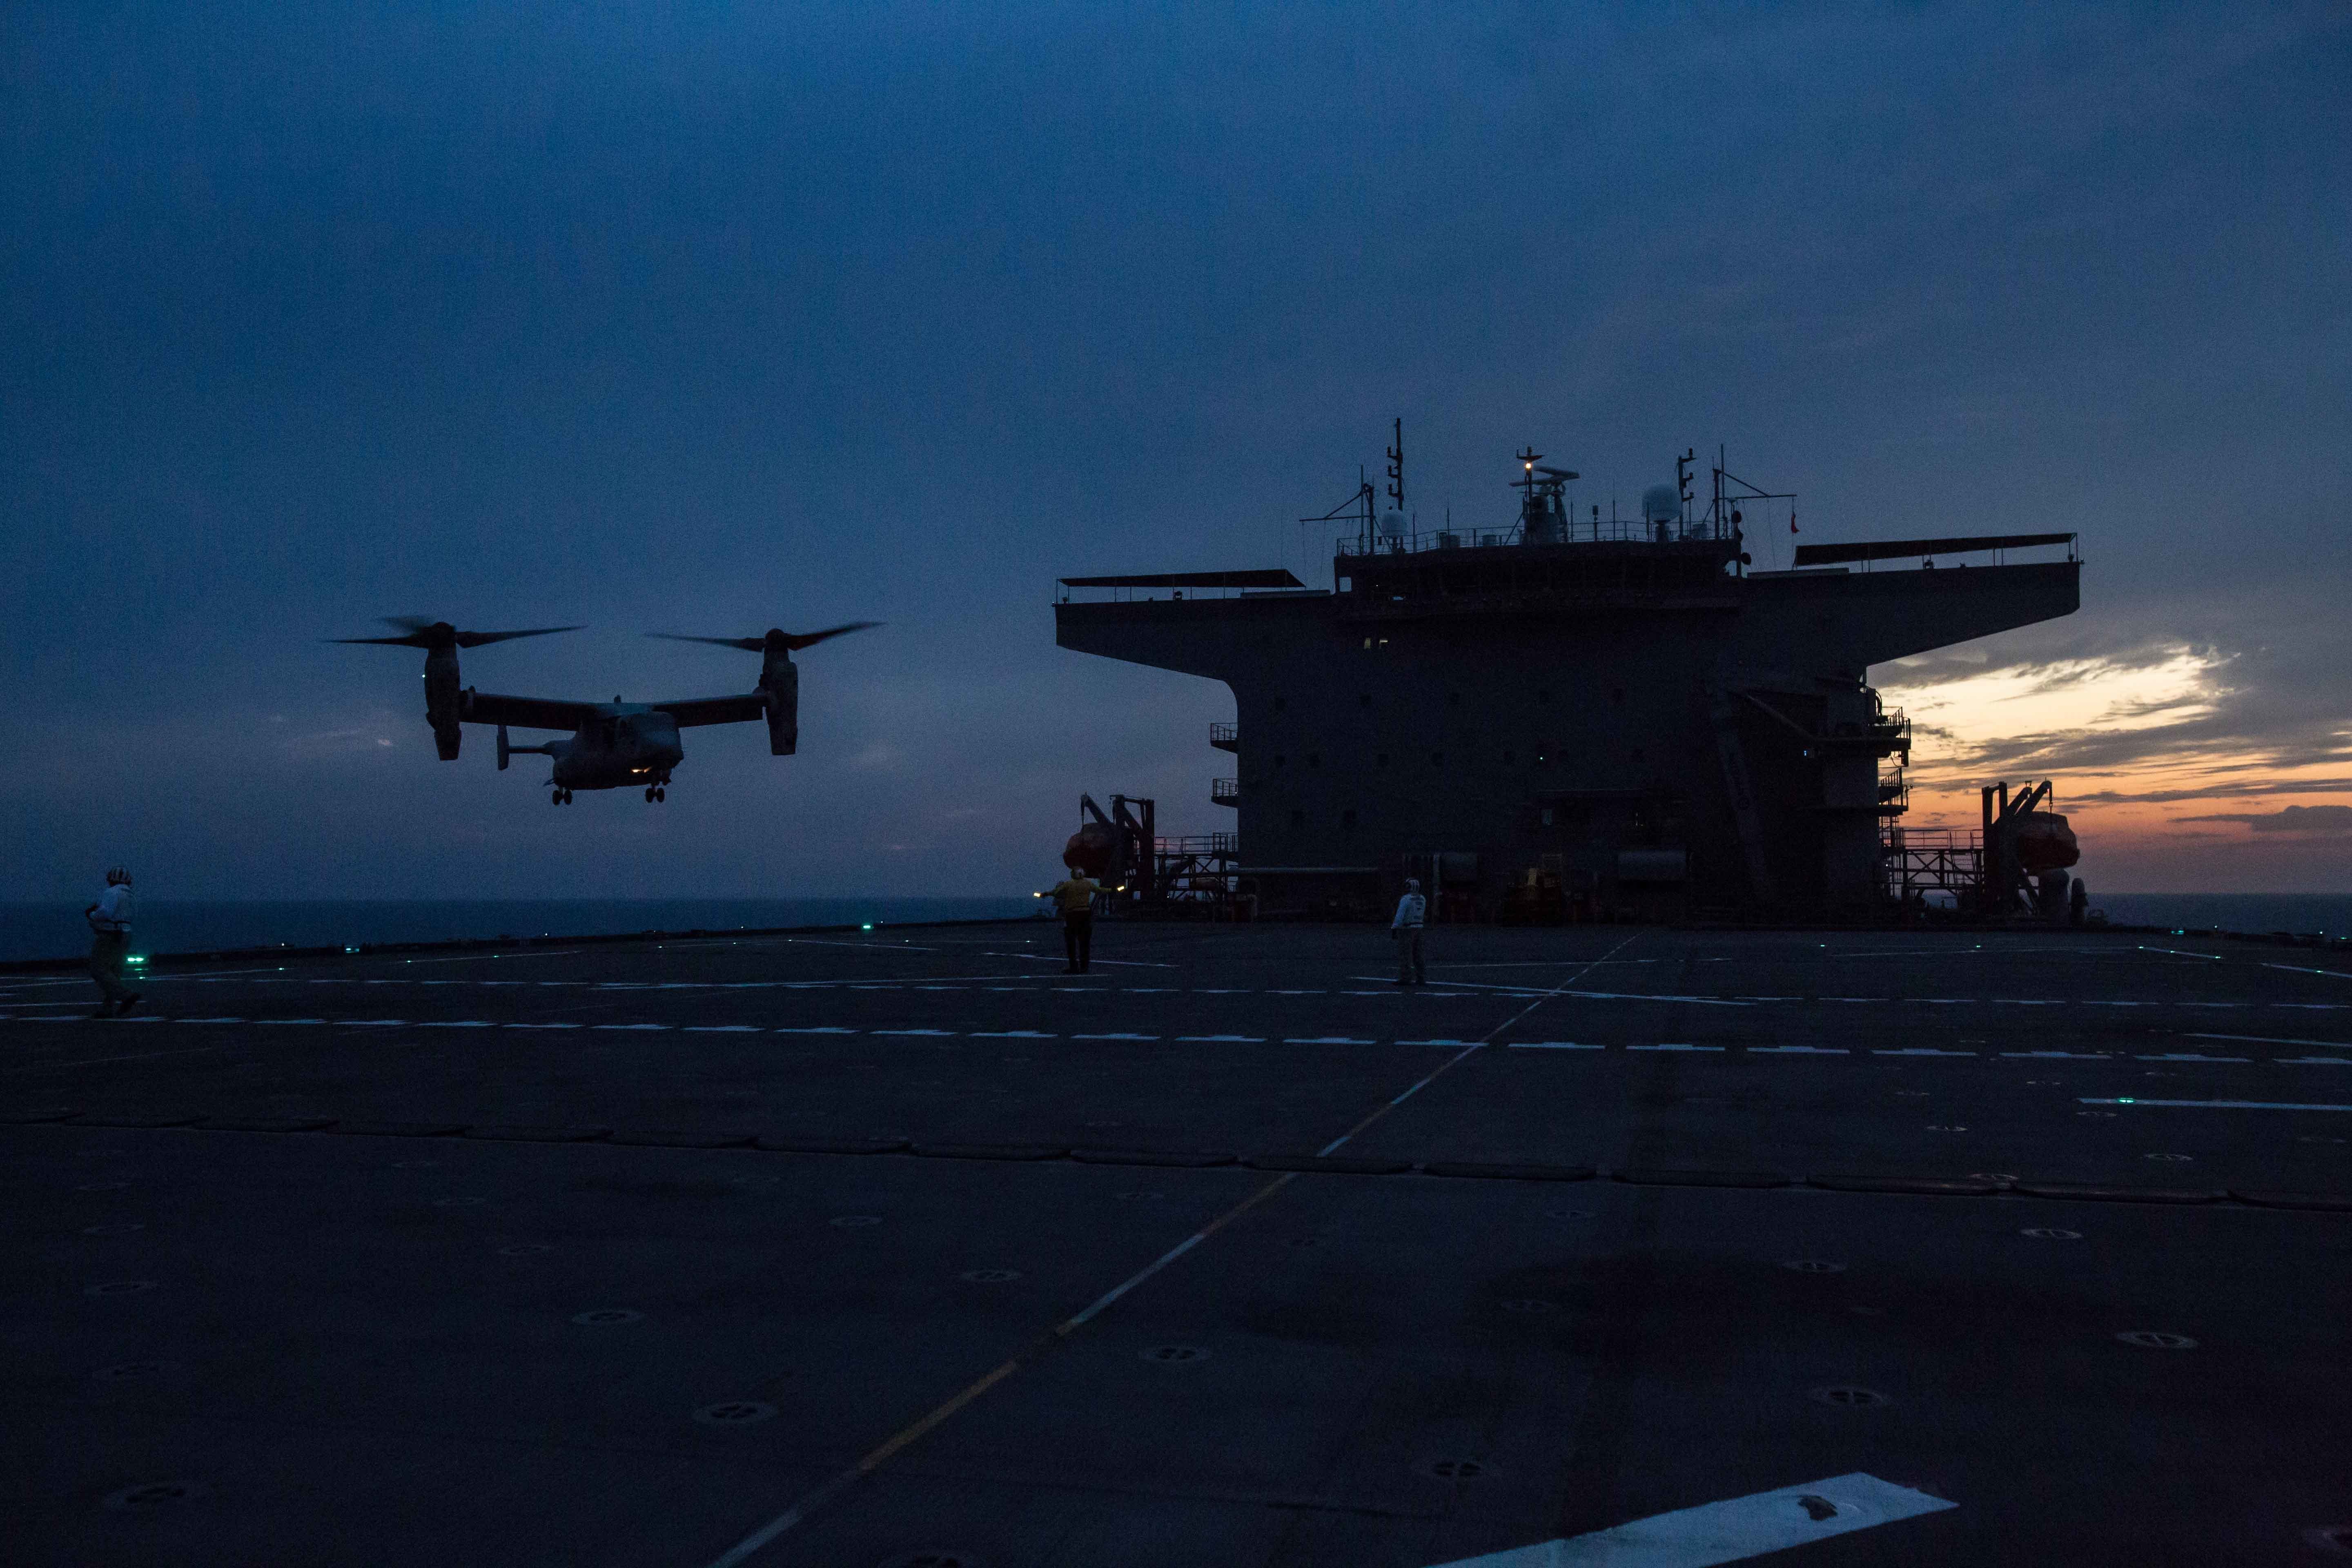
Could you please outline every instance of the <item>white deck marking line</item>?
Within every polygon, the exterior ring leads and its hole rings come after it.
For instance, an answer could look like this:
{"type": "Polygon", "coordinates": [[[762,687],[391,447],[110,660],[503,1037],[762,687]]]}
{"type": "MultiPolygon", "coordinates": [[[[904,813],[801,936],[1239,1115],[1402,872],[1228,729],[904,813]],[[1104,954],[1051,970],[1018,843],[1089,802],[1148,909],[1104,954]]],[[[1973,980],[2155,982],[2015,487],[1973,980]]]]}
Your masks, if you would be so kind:
{"type": "Polygon", "coordinates": [[[1822,1539],[1956,1508],[1951,1501],[1858,1472],[1665,1513],[1579,1536],[1455,1561],[1440,1568],[1707,1568],[1786,1550],[1822,1539]]]}
{"type": "Polygon", "coordinates": [[[1282,1043],[1292,1044],[1343,1045],[1366,1045],[1378,1043],[1375,1039],[1343,1037],[1284,1037],[1282,1043]]]}
{"type": "Polygon", "coordinates": [[[1813,1046],[1784,1046],[1780,1047],[1747,1047],[1747,1054],[1831,1055],[1853,1054],[1850,1048],[1822,1047],[1813,1046]]]}
{"type": "Polygon", "coordinates": [[[1874,1048],[1870,1053],[1874,1055],[1913,1057],[1959,1057],[1973,1058],[1980,1054],[1969,1051],[1928,1047],[1907,1047],[1904,1048],[1874,1048]]]}
{"type": "Polygon", "coordinates": [[[751,1033],[764,1032],[760,1026],[745,1025],[728,1025],[724,1026],[687,1026],[682,1032],[751,1033]]]}
{"type": "Polygon", "coordinates": [[[774,1031],[780,1034],[797,1034],[839,1036],[856,1035],[860,1031],[855,1029],[838,1026],[804,1026],[801,1027],[780,1027],[774,1031]]]}
{"type": "Polygon", "coordinates": [[[893,952],[930,952],[941,951],[934,948],[917,946],[912,944],[841,941],[835,940],[799,938],[784,938],[786,944],[824,945],[893,952]]]}
{"type": "Polygon", "coordinates": [[[2213,1056],[2199,1053],[2170,1053],[2158,1055],[2140,1055],[2136,1058],[2144,1061],[2172,1062],[2237,1063],[2248,1063],[2252,1058],[2234,1057],[2213,1056]]]}
{"type": "Polygon", "coordinates": [[[2274,1063],[2284,1065],[2316,1065],[2352,1066],[2352,1058],[2273,1058],[2274,1063]]]}
{"type": "Polygon", "coordinates": [[[2035,1050],[2032,1051],[2005,1051],[1998,1054],[2006,1058],[2053,1059],[2105,1059],[2109,1053],[2083,1053],[2052,1050],[2035,1050]]]}
{"type": "MultiPolygon", "coordinates": [[[[1173,963],[1139,961],[1120,961],[1106,959],[1089,959],[1089,965],[1098,963],[1107,966],[1176,968],[1181,966],[1173,963]]],[[[1034,962],[1062,963],[1067,962],[1064,958],[1035,954],[988,952],[984,955],[1034,962]]]]}
{"type": "Polygon", "coordinates": [[[1475,1044],[1465,1047],[1318,1152],[1319,1155],[1328,1155],[1451,1069],[1486,1047],[1546,1002],[1569,992],[1567,988],[1598,964],[1611,959],[1641,937],[1639,931],[1563,980],[1558,987],[1538,995],[1492,1029],[1475,1044]]]}
{"type": "Polygon", "coordinates": [[[1602,1045],[1564,1041],[1507,1041],[1507,1048],[1559,1049],[1567,1050],[1602,1050],[1606,1048],[1602,1045]]]}
{"type": "Polygon", "coordinates": [[[1721,1052],[1726,1048],[1722,1046],[1685,1043],[1643,1044],[1627,1045],[1627,1051],[1661,1052],[1721,1052]]]}
{"type": "Polygon", "coordinates": [[[346,1026],[360,1027],[393,1027],[406,1026],[406,1021],[396,1019],[361,1019],[341,1021],[346,1026]]]}
{"type": "Polygon", "coordinates": [[[257,1025],[268,1026],[322,1026],[328,1023],[327,1019],[313,1017],[299,1017],[297,1018],[275,1018],[257,1020],[257,1025]]]}
{"type": "Polygon", "coordinates": [[[2249,1037],[2238,1035],[2211,1033],[2184,1033],[2183,1037],[2200,1039],[2221,1040],[2246,1043],[2269,1043],[2328,1047],[2341,1049],[2352,1049],[2352,1042],[2332,1041],[2291,1037],[2249,1037]]]}
{"type": "MultiPolygon", "coordinates": [[[[1433,983],[1443,987],[1459,990],[1476,990],[1497,991],[1515,995],[1550,994],[1539,983],[1515,985],[1446,980],[1433,983]]],[[[1379,982],[1388,978],[1381,975],[1356,975],[1348,978],[1362,982],[1379,982]]],[[[1271,993],[1278,995],[1292,993],[1271,993]]]]}
{"type": "Polygon", "coordinates": [[[491,961],[512,958],[531,958],[575,955],[586,950],[555,950],[544,951],[532,950],[528,952],[505,952],[429,959],[393,959],[386,955],[378,954],[348,956],[359,958],[363,962],[397,963],[404,964],[436,964],[491,961]]]}
{"type": "Polygon", "coordinates": [[[2291,972],[2325,975],[2336,978],[2352,979],[2352,973],[2268,963],[2263,963],[2263,967],[2291,972]]]}
{"type": "MultiPolygon", "coordinates": [[[[951,1037],[954,1031],[928,1028],[909,1028],[869,1031],[876,1037],[951,1037]]],[[[600,1026],[600,1027],[613,1027],[616,1026],[600,1026]]]]}
{"type": "Polygon", "coordinates": [[[2231,1100],[2159,1100],[2135,1098],[2097,1098],[2078,1097],[2080,1104],[2200,1108],[2255,1109],[2318,1111],[2352,1112],[2352,1104],[2268,1102],[2231,1100]]]}
{"type": "MultiPolygon", "coordinates": [[[[734,1568],[813,1512],[948,1419],[1036,1356],[1069,1336],[1148,1279],[1294,1181],[1296,1173],[1284,1173],[1268,1183],[1087,1307],[877,1447],[854,1466],[831,1478],[714,1561],[709,1568],[734,1568]]],[[[1328,1154],[1479,1047],[1473,1047],[1456,1054],[1324,1149],[1328,1154]]],[[[1487,1036],[1488,1040],[1540,1004],[1540,997],[1487,1036]]],[[[1602,956],[1605,960],[1640,937],[1638,931],[1602,956]]]]}
{"type": "Polygon", "coordinates": [[[1296,1179],[1295,1172],[1277,1176],[1083,1309],[1045,1332],[1010,1358],[876,1447],[854,1465],[828,1479],[714,1561],[709,1568],[735,1568],[823,1505],[877,1468],[1001,1382],[1076,1331],[1126,1295],[1296,1179]]]}
{"type": "Polygon", "coordinates": [[[975,1032],[969,1037],[979,1038],[1040,1039],[1059,1038],[1058,1035],[1047,1032],[1029,1030],[975,1032]]]}
{"type": "Polygon", "coordinates": [[[1157,1041],[1160,1036],[1129,1032],[1076,1034],[1070,1037],[1076,1040],[1157,1041]]]}
{"type": "Polygon", "coordinates": [[[2218,962],[2221,961],[2222,955],[2214,953],[2168,949],[2142,944],[2137,944],[2135,951],[2158,952],[2170,955],[2200,958],[2218,962]]]}
{"type": "Polygon", "coordinates": [[[1265,1037],[1233,1035],[1210,1035],[1177,1037],[1179,1043],[1264,1043],[1265,1037]]]}
{"type": "Polygon", "coordinates": [[[507,1028],[520,1029],[557,1030],[578,1029],[584,1026],[577,1023],[568,1022],[554,1022],[551,1023],[509,1023],[502,1026],[507,1028]]]}
{"type": "Polygon", "coordinates": [[[418,1023],[415,1026],[422,1028],[486,1028],[497,1026],[491,1020],[457,1020],[454,1021],[426,1021],[418,1023]]]}

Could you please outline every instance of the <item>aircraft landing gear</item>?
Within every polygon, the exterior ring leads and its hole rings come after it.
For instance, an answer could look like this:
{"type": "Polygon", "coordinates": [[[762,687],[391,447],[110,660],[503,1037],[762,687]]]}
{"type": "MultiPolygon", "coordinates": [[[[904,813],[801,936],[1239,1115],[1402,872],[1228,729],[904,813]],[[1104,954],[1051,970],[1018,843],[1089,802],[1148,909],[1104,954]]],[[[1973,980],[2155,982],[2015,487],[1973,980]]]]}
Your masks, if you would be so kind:
{"type": "Polygon", "coordinates": [[[570,789],[560,788],[553,791],[551,797],[551,804],[558,805],[572,804],[572,793],[570,789]]]}
{"type": "Polygon", "coordinates": [[[666,802],[667,795],[666,785],[656,786],[655,793],[655,797],[657,802],[666,802]]]}

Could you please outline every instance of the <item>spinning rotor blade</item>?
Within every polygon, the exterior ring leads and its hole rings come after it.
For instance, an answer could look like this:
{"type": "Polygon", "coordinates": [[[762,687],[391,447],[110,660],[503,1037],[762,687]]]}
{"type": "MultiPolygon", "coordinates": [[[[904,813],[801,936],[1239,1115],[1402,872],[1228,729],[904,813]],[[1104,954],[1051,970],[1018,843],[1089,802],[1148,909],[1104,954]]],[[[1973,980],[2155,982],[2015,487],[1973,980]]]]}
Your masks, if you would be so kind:
{"type": "Polygon", "coordinates": [[[846,624],[811,634],[785,634],[771,630],[770,637],[782,638],[786,647],[794,650],[803,648],[841,635],[880,626],[880,622],[857,622],[846,624]]]}
{"type": "Polygon", "coordinates": [[[427,648],[454,647],[467,648],[516,638],[547,635],[582,628],[576,626],[494,632],[477,632],[459,630],[445,621],[434,621],[419,616],[382,616],[387,624],[401,627],[405,634],[402,637],[334,639],[323,639],[334,643],[400,646],[427,648]]]}
{"type": "Polygon", "coordinates": [[[797,651],[838,636],[883,625],[877,622],[856,622],[809,634],[792,634],[772,628],[761,637],[728,638],[685,636],[675,634],[647,633],[649,637],[700,643],[757,652],[776,650],[797,651]]]}
{"type": "Polygon", "coordinates": [[[647,633],[646,637],[667,640],[676,640],[707,644],[740,649],[746,651],[762,651],[766,645],[762,638],[726,638],[696,637],[675,634],[647,633]]]}
{"type": "Polygon", "coordinates": [[[507,640],[549,635],[583,628],[578,625],[554,627],[492,632],[472,632],[459,631],[454,635],[458,647],[469,648],[507,640]]]}

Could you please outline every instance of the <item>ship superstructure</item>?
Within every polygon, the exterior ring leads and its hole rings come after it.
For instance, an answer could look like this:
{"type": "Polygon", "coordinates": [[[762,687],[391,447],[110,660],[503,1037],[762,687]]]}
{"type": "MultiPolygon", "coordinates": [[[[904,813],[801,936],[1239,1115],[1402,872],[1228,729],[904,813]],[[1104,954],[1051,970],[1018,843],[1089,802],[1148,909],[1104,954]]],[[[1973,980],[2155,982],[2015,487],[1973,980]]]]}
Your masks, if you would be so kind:
{"type": "Polygon", "coordinates": [[[1656,486],[1635,521],[1579,516],[1564,497],[1574,474],[1519,453],[1519,515],[1507,529],[1414,531],[1402,507],[1402,438],[1391,453],[1394,509],[1376,518],[1370,484],[1337,513],[1353,525],[1334,548],[1331,589],[1310,588],[1283,569],[1062,578],[1055,611],[1059,646],[1223,681],[1234,694],[1235,722],[1210,738],[1237,760],[1211,798],[1234,811],[1244,885],[1267,908],[1374,907],[1408,874],[1421,874],[1449,914],[1492,919],[1550,907],[1599,913],[1863,915],[1885,904],[1883,827],[1904,811],[1910,730],[1867,683],[1872,666],[2071,613],[2079,606],[2079,556],[2074,533],[1980,535],[1800,547],[1792,571],[1752,570],[1741,506],[1786,500],[1738,481],[1717,462],[1708,500],[1656,486]],[[2011,563],[2014,551],[2063,556],[2011,563]]]}

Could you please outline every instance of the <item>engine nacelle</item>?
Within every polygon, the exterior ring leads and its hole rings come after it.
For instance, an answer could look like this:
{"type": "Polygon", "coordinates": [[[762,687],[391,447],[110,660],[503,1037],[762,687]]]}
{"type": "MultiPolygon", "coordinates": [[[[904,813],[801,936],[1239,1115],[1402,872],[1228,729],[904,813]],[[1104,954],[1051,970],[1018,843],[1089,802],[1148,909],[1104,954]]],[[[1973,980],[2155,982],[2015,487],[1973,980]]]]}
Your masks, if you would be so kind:
{"type": "Polygon", "coordinates": [[[797,721],[798,671],[788,653],[779,649],[767,654],[759,685],[767,700],[766,720],[770,736],[772,755],[783,757],[797,752],[797,721]]]}
{"type": "Polygon", "coordinates": [[[428,721],[435,736],[439,759],[452,762],[459,757],[462,737],[461,711],[465,694],[460,690],[458,663],[454,648],[435,648],[427,654],[425,675],[428,721]]]}

